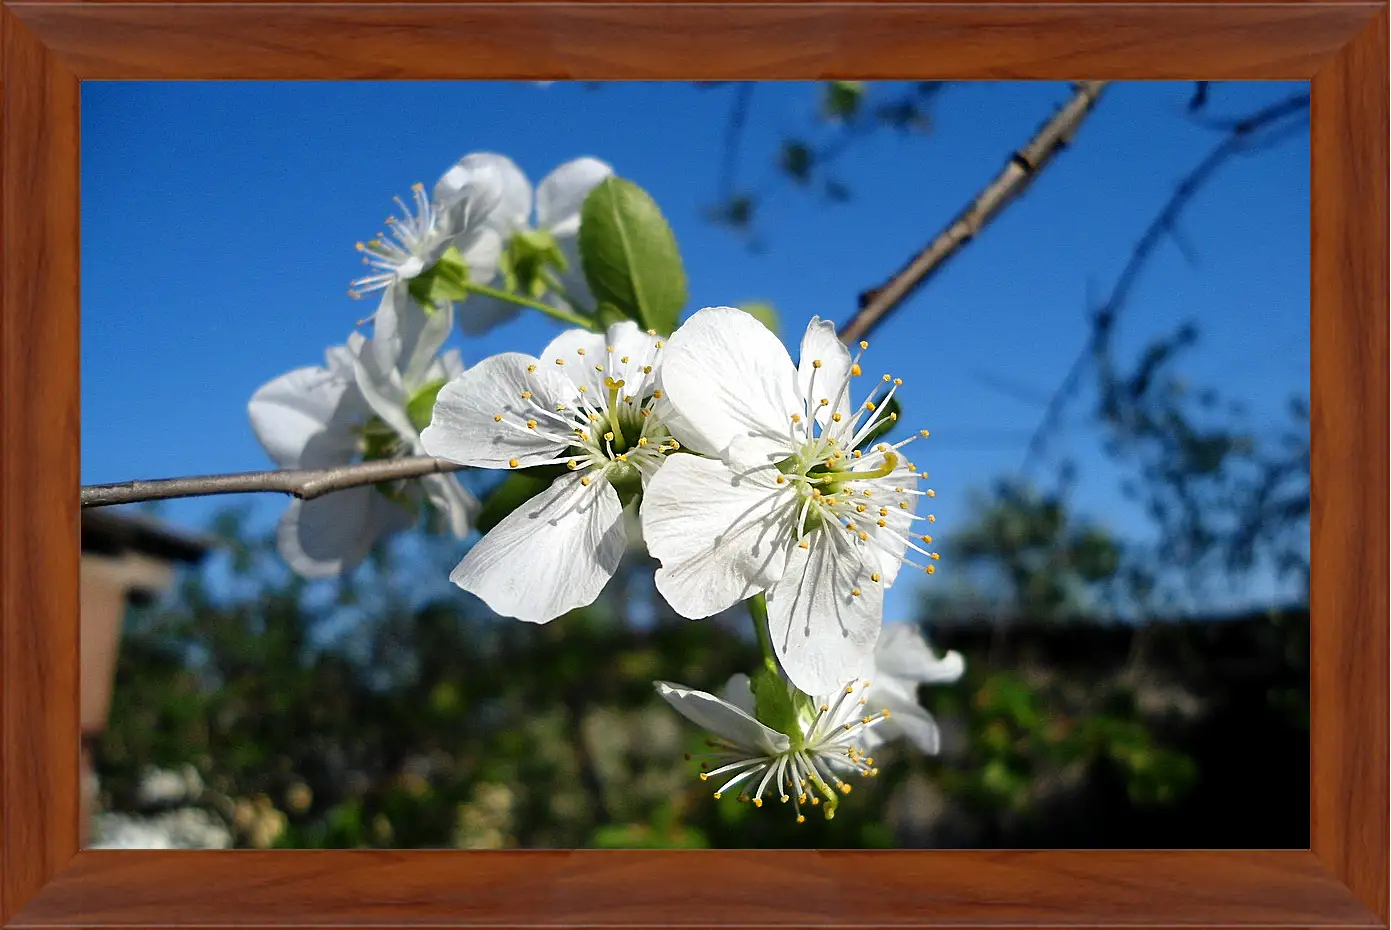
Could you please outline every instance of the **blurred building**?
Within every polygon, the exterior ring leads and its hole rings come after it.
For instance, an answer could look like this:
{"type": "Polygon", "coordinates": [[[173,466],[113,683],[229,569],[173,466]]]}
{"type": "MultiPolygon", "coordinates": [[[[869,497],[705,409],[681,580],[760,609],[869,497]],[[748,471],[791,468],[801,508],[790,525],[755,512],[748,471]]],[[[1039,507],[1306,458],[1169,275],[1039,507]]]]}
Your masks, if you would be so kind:
{"type": "Polygon", "coordinates": [[[171,587],[177,565],[198,563],[213,545],[211,538],[175,529],[151,516],[104,509],[91,509],[82,511],[80,587],[80,707],[82,783],[82,830],[85,844],[95,801],[96,781],[92,766],[91,742],[105,729],[122,629],[128,609],[154,600],[171,587]]]}

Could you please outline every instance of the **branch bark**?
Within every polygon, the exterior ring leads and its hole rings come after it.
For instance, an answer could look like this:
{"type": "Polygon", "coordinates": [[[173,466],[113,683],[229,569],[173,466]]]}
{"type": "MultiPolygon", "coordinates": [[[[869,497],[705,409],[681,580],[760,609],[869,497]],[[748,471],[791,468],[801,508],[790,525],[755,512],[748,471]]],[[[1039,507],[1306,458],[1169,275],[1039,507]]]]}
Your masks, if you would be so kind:
{"type": "Polygon", "coordinates": [[[415,478],[460,470],[463,466],[427,456],[419,456],[367,462],[324,469],[293,469],[152,480],[136,480],[111,484],[84,486],[81,490],[82,508],[107,506],[147,501],[210,495],[258,492],[281,492],[307,501],[332,492],[387,481],[415,478]]]}
{"type": "Polygon", "coordinates": [[[1088,81],[1078,83],[1072,97],[1052,116],[1026,145],[1011,156],[1004,168],[949,225],[882,285],[859,294],[860,310],[841,328],[840,335],[846,344],[860,340],[879,324],[980,231],[1010,202],[1025,190],[1042,169],[1069,143],[1109,82],[1088,81]]]}

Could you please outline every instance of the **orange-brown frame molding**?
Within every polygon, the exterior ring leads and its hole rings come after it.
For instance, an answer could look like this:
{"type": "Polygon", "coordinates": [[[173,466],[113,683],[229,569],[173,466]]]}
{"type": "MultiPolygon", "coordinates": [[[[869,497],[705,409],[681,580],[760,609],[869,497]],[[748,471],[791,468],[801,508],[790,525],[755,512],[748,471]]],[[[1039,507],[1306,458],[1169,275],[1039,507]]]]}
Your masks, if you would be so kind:
{"type": "Polygon", "coordinates": [[[0,865],[0,926],[16,928],[143,926],[637,926],[680,925],[1387,927],[1388,917],[1388,23],[1386,2],[1275,2],[691,3],[321,3],[37,2],[0,2],[0,198],[0,865]],[[1291,851],[1023,851],[127,852],[78,850],[79,94],[82,79],[813,79],[841,77],[979,79],[1307,79],[1312,81],[1312,419],[1311,848],[1291,851]]]}

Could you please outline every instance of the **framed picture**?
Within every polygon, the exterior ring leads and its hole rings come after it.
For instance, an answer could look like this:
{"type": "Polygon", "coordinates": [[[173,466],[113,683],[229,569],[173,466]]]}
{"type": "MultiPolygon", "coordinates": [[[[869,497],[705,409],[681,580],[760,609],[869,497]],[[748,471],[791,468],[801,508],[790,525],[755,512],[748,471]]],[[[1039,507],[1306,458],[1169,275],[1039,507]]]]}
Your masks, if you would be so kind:
{"type": "MultiPolygon", "coordinates": [[[[0,3],[0,926],[1388,926],[1388,15],[1385,3],[1033,4],[587,3],[0,3]],[[715,761],[681,775],[709,810],[709,775],[734,776],[740,800],[761,807],[778,796],[799,822],[815,805],[828,823],[850,791],[839,775],[878,775],[866,746],[827,733],[890,732],[888,709],[845,710],[835,694],[872,693],[863,670],[845,687],[851,631],[866,593],[878,598],[873,632],[899,655],[877,654],[876,679],[918,652],[905,624],[886,637],[887,592],[868,591],[884,571],[877,555],[832,556],[807,544],[844,529],[855,554],[856,539],[893,551],[894,575],[901,563],[934,573],[938,559],[924,505],[934,495],[893,428],[923,397],[874,370],[869,401],[853,392],[883,322],[960,253],[983,247],[997,228],[990,225],[1040,193],[1054,171],[1087,171],[1100,185],[1123,185],[1125,174],[1101,175],[1100,161],[1076,163],[1075,137],[1085,133],[1099,101],[1125,93],[1126,82],[1145,82],[1130,100],[1129,118],[1142,121],[1140,100],[1160,100],[1207,135],[1189,171],[1168,167],[1133,248],[1119,249],[1137,268],[1169,240],[1177,254],[1191,251],[1179,214],[1218,166],[1278,136],[1296,151],[1307,139],[1311,203],[1303,507],[1290,545],[1306,604],[1295,612],[1287,648],[1307,667],[1308,831],[1288,810],[1263,818],[1249,796],[1205,816],[1229,816],[1243,826],[1195,833],[1172,817],[1171,831],[1160,829],[1168,795],[1192,781],[1189,762],[1118,720],[1089,732],[1131,800],[1115,810],[1158,801],[1144,833],[1098,825],[1050,834],[996,826],[963,830],[961,843],[924,828],[905,846],[975,846],[960,849],[703,849],[716,820],[684,823],[664,806],[665,840],[653,842],[646,807],[625,826],[583,818],[584,830],[498,828],[482,813],[490,780],[465,778],[472,794],[459,808],[452,849],[395,849],[387,808],[349,823],[317,811],[314,828],[288,831],[277,806],[303,812],[328,803],[295,778],[279,778],[275,798],[230,797],[226,814],[240,849],[89,848],[94,755],[101,760],[106,717],[147,706],[147,693],[118,682],[112,697],[125,604],[143,604],[170,585],[174,563],[195,563],[220,546],[210,534],[180,532],[127,510],[104,508],[139,501],[264,490],[297,497],[272,534],[293,574],[316,577],[347,572],[374,557],[379,533],[335,549],[347,531],[336,527],[332,546],[306,529],[311,502],[359,490],[372,505],[424,513],[448,530],[456,507],[470,514],[446,539],[461,542],[475,526],[484,533],[451,575],[486,614],[532,621],[516,625],[543,638],[561,614],[602,602],[599,591],[617,575],[597,570],[579,601],[538,562],[511,575],[488,575],[473,552],[485,551],[487,535],[570,484],[578,500],[592,484],[613,490],[614,526],[631,510],[628,542],[644,541],[656,572],[653,603],[671,607],[672,630],[747,602],[756,635],[745,638],[752,676],[746,707],[731,689],[719,695],[658,681],[657,694],[682,715],[714,734],[715,761]],[[331,95],[372,85],[363,121],[387,149],[400,140],[389,113],[408,111],[393,89],[412,81],[450,82],[448,111],[462,109],[460,90],[494,95],[478,106],[499,119],[524,95],[552,100],[547,118],[616,126],[633,107],[666,107],[680,91],[723,117],[723,134],[701,148],[711,166],[718,202],[704,213],[732,249],[762,249],[754,194],[736,182],[740,141],[758,138],[746,127],[752,94],[813,93],[821,128],[830,134],[829,149],[807,141],[797,129],[765,132],[779,183],[838,205],[856,195],[831,163],[842,151],[834,133],[872,125],[907,138],[932,126],[941,89],[959,82],[977,90],[1002,82],[1024,94],[1054,94],[1023,128],[997,128],[987,147],[999,157],[973,184],[942,194],[950,204],[830,324],[813,321],[803,336],[802,308],[747,303],[742,308],[692,311],[709,303],[694,279],[710,262],[685,264],[657,205],[675,195],[656,180],[660,171],[630,181],[634,172],[580,157],[526,189],[538,219],[499,231],[485,223],[473,229],[479,210],[491,215],[507,202],[506,167],[469,155],[388,221],[395,245],[382,233],[361,247],[370,267],[352,288],[360,296],[383,295],[369,344],[358,333],[345,346],[349,377],[364,396],[365,426],[354,426],[357,461],[281,456],[264,387],[253,398],[249,415],[261,444],[280,469],[249,473],[84,485],[84,447],[120,449],[120,391],[83,399],[92,353],[79,309],[104,304],[93,294],[141,263],[188,264],[187,256],[134,224],[124,255],[120,211],[139,207],[94,206],[96,190],[140,191],[140,182],[115,178],[160,170],[158,146],[137,150],[87,148],[102,127],[116,125],[97,81],[210,82],[162,85],[122,97],[120,119],[166,126],[223,107],[217,82],[316,82],[241,84],[225,101],[228,124],[263,109],[288,124],[292,108],[264,109],[277,86],[319,95],[304,106],[300,133],[312,133],[313,112],[332,124],[353,109],[331,95]],[[499,354],[402,393],[403,427],[382,411],[371,390],[400,386],[405,369],[371,380],[384,321],[405,341],[405,302],[422,312],[424,321],[448,314],[447,332],[486,299],[497,317],[474,320],[478,333],[505,323],[521,309],[547,317],[545,341],[570,325],[591,333],[561,337],[518,373],[525,403],[474,423],[470,399],[488,386],[458,387],[467,378],[505,363],[499,354]],[[730,487],[767,469],[769,499],[793,501],[794,526],[774,563],[737,562],[738,517],[711,530],[713,542],[699,552],[664,512],[688,521],[692,499],[672,475],[677,461],[731,472],[730,487]],[[720,418],[710,412],[722,396],[702,373],[752,344],[802,346],[801,366],[786,373],[802,414],[793,414],[786,441],[766,429],[714,440],[720,418]],[[813,621],[806,619],[807,644],[792,647],[799,611],[778,590],[801,558],[803,580],[846,576],[839,639],[811,645],[813,621]],[[568,360],[588,368],[587,340],[627,341],[629,327],[660,372],[642,389],[642,368],[610,345],[608,381],[560,373],[568,360]],[[448,253],[442,242],[417,269],[411,252],[420,219],[452,223],[448,253]],[[583,441],[548,439],[560,451],[535,450],[550,416],[560,422],[573,404],[583,441]],[[504,455],[475,441],[496,422],[523,433],[504,455]],[[852,399],[816,401],[816,373],[837,371],[852,399]],[[1307,839],[1308,848],[1210,848],[1227,841],[1307,839]],[[491,517],[514,477],[541,481],[491,517]],[[1250,97],[1259,82],[1301,82],[1289,96],[1250,97]],[[1208,98],[1237,87],[1251,106],[1224,111],[1208,98]],[[1119,849],[1115,837],[1152,836],[1168,849],[1119,849]],[[110,435],[89,431],[83,416],[94,410],[117,424],[110,435]],[[474,484],[459,468],[495,470],[498,485],[474,484]],[[860,500],[879,490],[877,529],[854,524],[874,516],[860,500]],[[396,431],[383,455],[371,424],[396,431]],[[584,434],[585,423],[603,422],[603,440],[584,434]],[[993,837],[1028,849],[984,849],[993,837]],[[535,373],[563,341],[554,370],[535,373]],[[556,391],[542,410],[531,390],[556,391]],[[590,848],[501,848],[563,845],[556,837],[590,848]]],[[[1029,729],[1008,696],[1024,678],[971,677],[971,695],[954,724],[978,771],[956,787],[1005,811],[1020,789],[1006,761],[981,761],[993,739],[1068,747],[1067,726],[1050,718],[1029,729]]],[[[1166,407],[1136,400],[1190,338],[1156,341],[1123,378],[1129,400],[1102,391],[1099,406],[1120,441],[1166,429],[1184,434],[1183,446],[1147,447],[1161,473],[1175,455],[1242,451],[1238,440],[1209,438],[1204,446],[1166,407]]],[[[956,681],[960,650],[989,657],[992,670],[1014,660],[1000,660],[1001,635],[933,627],[940,651],[894,707],[901,730],[892,731],[932,755],[948,742],[913,690],[934,681],[956,681]]],[[[1264,780],[1250,792],[1302,808],[1302,746],[1270,776],[1239,770],[1239,753],[1221,757],[1224,777],[1208,779],[1238,792],[1243,778],[1264,780]]],[[[1228,288],[1273,286],[1295,265],[1302,276],[1302,230],[1284,232],[1289,252],[1271,251],[1229,279],[1228,288]]],[[[1091,298],[1090,334],[1081,359],[1107,371],[1105,333],[1136,272],[1126,265],[1109,298],[1091,298]]],[[[1120,576],[1114,547],[1081,524],[1067,543],[1076,559],[1104,568],[1072,568],[1084,582],[1120,576]]],[[[165,180],[175,198],[206,174],[216,197],[249,176],[220,171],[212,148],[182,157],[197,169],[165,180]]],[[[1055,498],[1003,487],[989,512],[1064,523],[1055,498]]],[[[555,673],[560,726],[579,731],[603,724],[583,706],[583,686],[565,686],[570,673],[555,673]]],[[[575,740],[579,805],[637,803],[591,783],[603,767],[575,740]]],[[[1275,352],[1272,325],[1304,352],[1301,315],[1253,322],[1236,337],[1275,352]]],[[[1078,601],[1060,586],[1037,594],[1019,614],[1057,621],[1078,601]]],[[[833,288],[834,236],[806,275],[806,298],[833,288]]],[[[629,640],[598,635],[597,650],[625,655],[652,703],[648,674],[629,640]]],[[[635,740],[676,748],[694,733],[640,723],[635,740]]],[[[545,552],[570,580],[590,564],[560,542],[545,552]]],[[[680,169],[677,151],[632,143],[630,162],[644,158],[680,169]]],[[[422,715],[477,698],[423,691],[422,715]]],[[[1123,212],[1125,197],[1114,193],[1077,209],[1098,216],[1123,212]]],[[[236,366],[279,357],[264,331],[236,366]]],[[[519,130],[526,163],[557,156],[519,130]]],[[[405,797],[432,779],[410,774],[412,762],[395,775],[405,797]]],[[[1112,808],[1085,800],[1066,816],[1113,817],[1112,808]]],[[[1121,654],[1160,649],[1147,636],[1127,634],[1121,654]]],[[[690,665],[722,679],[742,669],[711,660],[690,665]]],[[[1189,137],[1154,135],[1155,151],[1177,152],[1189,137]]],[[[335,155],[343,170],[366,170],[346,146],[335,155]]],[[[1236,728],[1209,735],[1209,743],[1254,738],[1236,728]]],[[[720,383],[736,384],[748,365],[740,355],[720,383]]],[[[143,365],[167,366],[180,352],[151,352],[143,365]]],[[[1117,651],[1098,633],[1076,648],[1117,651]]],[[[490,337],[477,344],[500,354],[517,348],[490,337]]],[[[414,125],[431,123],[430,105],[409,111],[414,125]]],[[[1306,216],[1285,189],[1290,208],[1260,216],[1306,216]]],[[[435,846],[428,824],[406,845],[435,846]]],[[[740,418],[762,387],[732,402],[740,418]]],[[[872,160],[857,162],[866,177],[885,179],[872,160]]],[[[586,558],[606,562],[608,536],[586,558]]],[[[834,846],[844,835],[808,825],[834,846]]],[[[1048,640],[1004,647],[1047,651],[1048,640]]],[[[871,227],[844,226],[846,236],[869,236],[871,227]]],[[[845,799],[842,821],[865,809],[845,799]]],[[[1006,352],[1007,334],[982,335],[1006,352]]],[[[1187,515],[1210,498],[1183,499],[1187,515]]],[[[318,270],[295,260],[296,272],[312,278],[318,270]]],[[[1253,236],[1247,249],[1278,249],[1253,236]]],[[[143,274],[150,289],[168,270],[143,274]]],[[[531,529],[507,544],[531,545],[531,529]]],[[[269,385],[282,368],[252,378],[269,385]]],[[[1155,583],[1131,579],[1128,594],[1155,583]]],[[[1240,256],[1241,245],[1224,244],[1224,255],[1240,256]]],[[[769,831],[756,845],[781,846],[769,831]]],[[[890,346],[891,359],[917,350],[890,346]]]]}

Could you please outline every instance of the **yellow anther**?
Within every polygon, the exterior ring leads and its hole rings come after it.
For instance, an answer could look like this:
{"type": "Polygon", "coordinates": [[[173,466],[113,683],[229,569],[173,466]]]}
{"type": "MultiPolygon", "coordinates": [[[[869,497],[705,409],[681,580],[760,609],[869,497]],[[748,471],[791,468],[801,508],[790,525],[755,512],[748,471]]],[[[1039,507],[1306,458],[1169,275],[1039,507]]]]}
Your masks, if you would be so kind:
{"type": "Polygon", "coordinates": [[[659,389],[653,392],[653,397],[656,399],[660,399],[664,396],[664,392],[659,389]]]}
{"type": "Polygon", "coordinates": [[[818,359],[814,359],[812,363],[814,369],[820,369],[822,366],[822,361],[818,359]]]}
{"type": "Polygon", "coordinates": [[[503,420],[503,416],[500,414],[496,414],[493,418],[495,422],[500,422],[503,420]]]}
{"type": "Polygon", "coordinates": [[[519,460],[515,458],[511,458],[508,463],[509,467],[514,468],[519,467],[519,460]]]}
{"type": "Polygon", "coordinates": [[[933,539],[930,535],[921,535],[920,538],[924,543],[930,544],[933,539]]]}
{"type": "Polygon", "coordinates": [[[577,348],[576,352],[578,355],[583,356],[586,354],[586,350],[583,348],[577,348]]]}
{"type": "Polygon", "coordinates": [[[582,393],[587,393],[588,387],[587,385],[580,385],[578,390],[582,393]]]}
{"type": "Polygon", "coordinates": [[[799,543],[799,548],[804,549],[809,549],[809,542],[806,540],[804,540],[799,543]]]}
{"type": "Polygon", "coordinates": [[[581,485],[586,487],[590,485],[591,481],[591,477],[587,475],[581,477],[580,481],[581,485]]]}
{"type": "Polygon", "coordinates": [[[679,442],[673,439],[670,444],[672,451],[680,450],[681,446],[679,442]]]}
{"type": "Polygon", "coordinates": [[[713,798],[717,800],[721,799],[722,795],[721,792],[716,792],[713,794],[713,798]]]}
{"type": "MultiPolygon", "coordinates": [[[[620,358],[620,362],[624,364],[628,363],[631,357],[626,355],[620,358]]],[[[613,348],[609,346],[609,351],[612,352],[613,348]]]]}
{"type": "Polygon", "coordinates": [[[536,429],[537,425],[537,421],[534,419],[528,419],[526,424],[529,429],[536,429]]]}
{"type": "Polygon", "coordinates": [[[892,380],[891,376],[887,374],[882,376],[882,380],[887,383],[892,380]]]}
{"type": "Polygon", "coordinates": [[[644,374],[650,374],[652,371],[652,366],[648,365],[649,366],[645,366],[641,369],[644,374]]]}
{"type": "Polygon", "coordinates": [[[789,795],[784,794],[780,796],[780,803],[787,803],[790,799],[789,795]]]}
{"type": "Polygon", "coordinates": [[[926,495],[930,498],[935,498],[935,490],[929,489],[926,491],[926,495]]]}
{"type": "Polygon", "coordinates": [[[614,434],[611,430],[602,434],[605,440],[610,442],[614,440],[614,434]]]}
{"type": "Polygon", "coordinates": [[[861,504],[856,506],[856,512],[865,512],[867,508],[866,505],[861,504]]]}
{"type": "Polygon", "coordinates": [[[882,518],[883,517],[888,515],[888,509],[880,507],[879,514],[882,518]]]}
{"type": "Polygon", "coordinates": [[[858,459],[862,457],[862,451],[857,449],[858,450],[854,450],[853,455],[854,458],[858,459]]]}
{"type": "Polygon", "coordinates": [[[853,364],[851,367],[850,372],[852,376],[859,376],[862,374],[862,370],[859,364],[853,364]]]}
{"type": "Polygon", "coordinates": [[[881,575],[878,573],[873,573],[871,576],[871,581],[878,583],[881,579],[881,575]]]}
{"type": "Polygon", "coordinates": [[[881,712],[882,716],[886,719],[891,718],[891,713],[888,708],[884,708],[881,712]]]}
{"type": "Polygon", "coordinates": [[[871,716],[865,716],[860,720],[864,724],[868,724],[872,722],[874,718],[871,716]]]}
{"type": "Polygon", "coordinates": [[[832,414],[832,420],[837,423],[842,421],[842,415],[838,412],[832,414]]]}
{"type": "Polygon", "coordinates": [[[570,470],[574,470],[578,468],[580,464],[577,460],[572,459],[567,462],[567,468],[570,470]]]}
{"type": "Polygon", "coordinates": [[[824,407],[828,406],[830,402],[828,398],[822,398],[819,403],[819,406],[824,407]]]}
{"type": "Polygon", "coordinates": [[[853,693],[853,684],[847,686],[845,690],[845,694],[849,694],[853,693]]]}
{"type": "Polygon", "coordinates": [[[824,713],[825,712],[829,712],[829,704],[822,704],[820,707],[820,711],[824,713]]]}
{"type": "Polygon", "coordinates": [[[867,541],[869,537],[868,533],[862,530],[858,535],[859,541],[867,541]]]}
{"type": "Polygon", "coordinates": [[[701,772],[697,775],[702,782],[708,780],[709,775],[705,772],[701,772]]]}
{"type": "Polygon", "coordinates": [[[786,478],[782,475],[778,475],[775,479],[775,483],[780,485],[786,483],[786,478]]]}
{"type": "Polygon", "coordinates": [[[760,808],[763,806],[763,802],[762,798],[754,798],[753,803],[755,807],[760,808]]]}
{"type": "Polygon", "coordinates": [[[872,490],[866,489],[862,492],[865,497],[872,497],[872,490]]]}
{"type": "Polygon", "coordinates": [[[878,526],[882,528],[886,527],[887,523],[885,519],[880,519],[876,521],[878,526]]]}
{"type": "Polygon", "coordinates": [[[565,360],[557,357],[554,361],[557,366],[562,366],[565,364],[565,360]]]}
{"type": "Polygon", "coordinates": [[[521,399],[530,399],[534,395],[529,391],[523,391],[520,395],[521,399]]]}
{"type": "Polygon", "coordinates": [[[888,419],[892,422],[897,420],[898,416],[896,412],[889,412],[888,419]]]}
{"type": "Polygon", "coordinates": [[[594,366],[594,370],[599,373],[601,373],[605,370],[601,364],[597,364],[594,366]]]}
{"type": "Polygon", "coordinates": [[[655,343],[655,347],[659,349],[664,347],[664,341],[659,340],[655,343]]]}
{"type": "Polygon", "coordinates": [[[843,783],[840,787],[841,793],[848,795],[851,791],[853,786],[848,783],[843,783]]]}
{"type": "Polygon", "coordinates": [[[940,560],[940,554],[936,552],[931,553],[931,558],[934,560],[940,560]]]}
{"type": "Polygon", "coordinates": [[[908,502],[902,500],[898,505],[901,510],[908,510],[909,508],[908,502]]]}
{"type": "Polygon", "coordinates": [[[537,366],[534,364],[529,364],[527,367],[527,371],[530,373],[536,371],[537,366]]]}
{"type": "Polygon", "coordinates": [[[641,437],[636,444],[640,447],[645,447],[649,444],[649,440],[645,437],[641,437]]]}
{"type": "Polygon", "coordinates": [[[930,431],[926,429],[922,429],[924,430],[920,430],[920,435],[924,438],[930,437],[930,431]]]}
{"type": "Polygon", "coordinates": [[[804,815],[798,814],[796,820],[797,823],[804,823],[806,819],[804,815]]]}
{"type": "Polygon", "coordinates": [[[800,414],[793,413],[791,417],[792,422],[797,423],[801,422],[802,418],[800,414]]]}
{"type": "Polygon", "coordinates": [[[851,594],[856,597],[860,596],[862,592],[860,588],[857,587],[852,589],[851,594]]]}
{"type": "Polygon", "coordinates": [[[935,515],[929,514],[927,518],[929,523],[935,523],[936,521],[935,515]]]}
{"type": "Polygon", "coordinates": [[[863,340],[859,342],[859,347],[863,350],[867,350],[869,346],[869,342],[863,340]]]}
{"type": "Polygon", "coordinates": [[[900,378],[896,378],[892,381],[896,386],[900,386],[903,384],[903,380],[900,378]]]}
{"type": "Polygon", "coordinates": [[[926,569],[926,574],[930,575],[935,573],[935,566],[931,565],[927,565],[925,571],[926,569]]]}
{"type": "Polygon", "coordinates": [[[866,409],[870,412],[876,411],[877,406],[874,402],[870,401],[866,401],[865,404],[866,409]]]}
{"type": "Polygon", "coordinates": [[[646,331],[648,335],[650,335],[655,336],[657,333],[655,329],[650,328],[646,331]]]}

